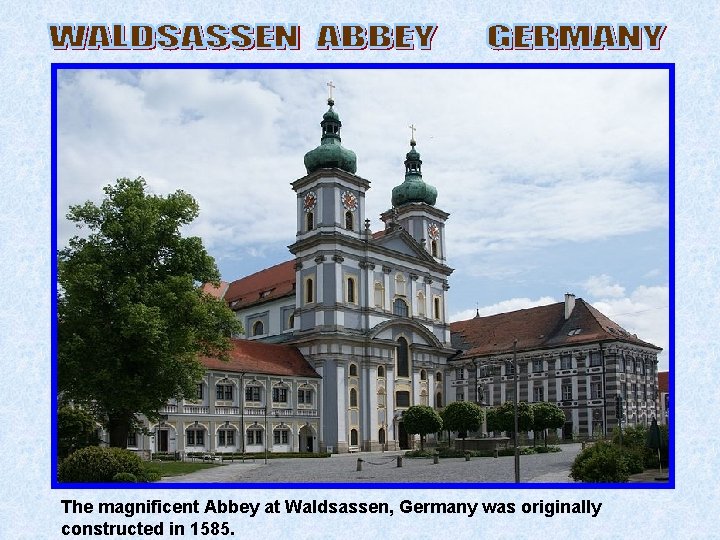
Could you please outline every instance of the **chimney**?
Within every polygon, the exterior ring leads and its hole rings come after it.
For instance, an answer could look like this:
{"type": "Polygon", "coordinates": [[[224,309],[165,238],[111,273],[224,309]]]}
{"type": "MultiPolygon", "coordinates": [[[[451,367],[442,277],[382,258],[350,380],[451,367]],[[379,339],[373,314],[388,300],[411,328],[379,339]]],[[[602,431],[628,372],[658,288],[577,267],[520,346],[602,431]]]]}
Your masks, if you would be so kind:
{"type": "Polygon", "coordinates": [[[571,293],[565,293],[565,308],[564,312],[565,316],[565,320],[569,319],[570,316],[574,308],[575,304],[575,295],[571,293]]]}

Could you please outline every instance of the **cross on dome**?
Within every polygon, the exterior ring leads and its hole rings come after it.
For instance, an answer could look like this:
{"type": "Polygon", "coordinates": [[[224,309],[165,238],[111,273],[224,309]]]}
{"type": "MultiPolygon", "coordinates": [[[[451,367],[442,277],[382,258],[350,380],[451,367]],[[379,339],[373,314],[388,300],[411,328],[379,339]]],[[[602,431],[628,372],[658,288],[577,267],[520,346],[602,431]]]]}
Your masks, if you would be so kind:
{"type": "Polygon", "coordinates": [[[333,81],[329,81],[326,85],[328,87],[329,95],[328,100],[328,104],[332,106],[334,102],[333,100],[332,93],[335,86],[332,82],[333,81]]]}

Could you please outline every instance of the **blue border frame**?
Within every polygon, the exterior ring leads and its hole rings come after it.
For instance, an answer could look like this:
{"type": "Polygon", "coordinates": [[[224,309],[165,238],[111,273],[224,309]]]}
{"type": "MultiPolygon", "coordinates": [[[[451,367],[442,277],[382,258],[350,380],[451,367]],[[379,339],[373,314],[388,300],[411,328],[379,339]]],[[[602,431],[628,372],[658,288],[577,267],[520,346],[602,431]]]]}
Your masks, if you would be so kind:
{"type": "Polygon", "coordinates": [[[261,63],[51,63],[51,284],[51,403],[53,408],[51,416],[51,489],[225,489],[229,488],[258,489],[644,489],[675,489],[675,428],[674,421],[675,399],[675,230],[675,63],[441,63],[261,63]],[[669,277],[670,286],[669,309],[669,404],[668,425],[670,442],[669,449],[669,483],[602,484],[550,483],[517,484],[513,483],[184,483],[162,484],[153,483],[135,484],[109,483],[58,483],[57,478],[57,439],[55,435],[57,427],[57,269],[57,72],[67,70],[105,69],[243,69],[247,70],[292,69],[489,69],[668,69],[669,81],[669,277]]]}

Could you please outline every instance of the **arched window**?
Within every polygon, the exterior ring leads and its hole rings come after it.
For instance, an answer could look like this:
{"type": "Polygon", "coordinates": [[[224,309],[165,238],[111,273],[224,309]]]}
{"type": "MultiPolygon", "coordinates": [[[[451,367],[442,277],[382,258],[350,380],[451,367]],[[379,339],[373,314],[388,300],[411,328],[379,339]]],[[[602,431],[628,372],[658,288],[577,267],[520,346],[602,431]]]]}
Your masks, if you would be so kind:
{"type": "Polygon", "coordinates": [[[442,394],[441,392],[437,392],[436,395],[436,404],[435,404],[437,408],[441,408],[443,405],[442,394]]]}
{"type": "Polygon", "coordinates": [[[433,308],[434,306],[434,318],[439,320],[442,318],[441,315],[442,314],[441,307],[441,301],[439,297],[434,297],[433,308]]]}
{"type": "Polygon", "coordinates": [[[348,211],[345,214],[345,228],[348,230],[352,231],[354,227],[353,226],[353,216],[352,212],[348,211]]]}
{"type": "Polygon", "coordinates": [[[290,432],[288,428],[284,427],[278,427],[273,432],[273,445],[285,445],[289,444],[290,436],[290,432]]]}
{"type": "Polygon", "coordinates": [[[420,380],[424,381],[427,380],[427,375],[426,370],[422,369],[420,372],[420,380]]]}
{"type": "Polygon", "coordinates": [[[348,277],[346,280],[346,295],[348,303],[356,303],[356,283],[354,278],[348,277]]]}
{"type": "Polygon", "coordinates": [[[379,444],[385,444],[386,440],[385,430],[384,428],[380,428],[378,432],[378,440],[379,444]]]}
{"type": "Polygon", "coordinates": [[[386,377],[385,376],[385,370],[384,366],[378,366],[377,372],[377,376],[380,378],[386,377]]]}
{"type": "Polygon", "coordinates": [[[441,382],[443,377],[442,373],[441,372],[437,372],[435,375],[436,382],[441,382]]]}
{"type": "Polygon", "coordinates": [[[408,316],[408,306],[406,302],[400,298],[396,298],[393,304],[393,313],[396,315],[406,317],[408,316]]]}
{"type": "Polygon", "coordinates": [[[263,334],[264,332],[264,326],[262,321],[257,321],[253,324],[252,331],[252,335],[255,336],[259,336],[263,334]]]}
{"type": "Polygon", "coordinates": [[[406,294],[406,281],[404,277],[401,273],[398,273],[395,278],[396,291],[395,289],[396,295],[405,296],[406,294]]]}
{"type": "Polygon", "coordinates": [[[235,429],[229,427],[219,429],[217,433],[217,438],[218,442],[217,446],[222,447],[235,447],[235,429]]]}
{"type": "Polygon", "coordinates": [[[417,307],[416,311],[417,315],[421,317],[425,317],[425,297],[424,293],[420,291],[417,295],[417,307]]]}
{"type": "Polygon", "coordinates": [[[349,375],[352,376],[357,376],[358,372],[357,371],[357,365],[355,364],[350,364],[349,369],[349,375]]]}
{"type": "Polygon", "coordinates": [[[384,308],[384,287],[382,283],[378,281],[374,285],[374,303],[375,307],[384,308]]]}
{"type": "Polygon", "coordinates": [[[355,388],[351,388],[350,391],[350,407],[358,407],[357,391],[355,388]]]}
{"type": "Polygon", "coordinates": [[[437,258],[438,256],[438,245],[437,240],[432,240],[431,243],[431,253],[433,257],[437,258]]]}
{"type": "Polygon", "coordinates": [[[305,302],[310,303],[314,302],[314,295],[313,278],[307,278],[305,282],[305,302]]]}
{"type": "Polygon", "coordinates": [[[263,431],[261,427],[256,425],[253,425],[247,429],[247,445],[263,445],[263,431]]]}
{"type": "Polygon", "coordinates": [[[397,377],[409,377],[409,352],[408,343],[406,339],[401,337],[398,341],[397,358],[397,377]]]}
{"type": "Polygon", "coordinates": [[[310,231],[314,229],[314,216],[313,212],[308,212],[306,216],[306,231],[310,231]]]}
{"type": "Polygon", "coordinates": [[[350,435],[350,445],[353,446],[357,446],[358,444],[358,432],[356,429],[352,429],[350,435]]]}

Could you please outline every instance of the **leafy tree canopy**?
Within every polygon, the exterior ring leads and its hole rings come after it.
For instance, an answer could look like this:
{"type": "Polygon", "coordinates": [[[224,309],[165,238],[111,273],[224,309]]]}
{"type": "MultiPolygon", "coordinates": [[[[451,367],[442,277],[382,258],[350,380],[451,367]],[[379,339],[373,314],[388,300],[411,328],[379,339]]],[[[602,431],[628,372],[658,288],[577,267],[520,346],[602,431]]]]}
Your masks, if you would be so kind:
{"type": "Polygon", "coordinates": [[[164,196],[149,194],[145,180],[123,178],[104,189],[105,197],[99,206],[91,202],[71,207],[67,217],[86,233],[75,237],[58,253],[58,371],[59,389],[66,398],[93,408],[97,418],[104,419],[110,432],[110,445],[124,447],[129,429],[139,412],[152,419],[169,398],[192,395],[204,371],[197,359],[201,354],[224,358],[230,346],[229,335],[240,330],[239,324],[225,303],[201,292],[200,284],[207,282],[218,283],[219,274],[213,259],[206,252],[199,237],[182,237],[179,229],[195,220],[199,207],[191,195],[180,191],[164,196]]]}
{"type": "Polygon", "coordinates": [[[476,431],[480,429],[483,419],[483,409],[474,403],[473,402],[453,402],[443,409],[442,414],[443,425],[445,429],[463,434],[469,431],[476,431]]]}
{"type": "Polygon", "coordinates": [[[542,431],[546,429],[557,429],[562,428],[566,420],[565,415],[562,409],[553,403],[545,402],[532,403],[533,421],[533,425],[532,429],[535,431],[542,431]]]}
{"type": "MultiPolygon", "coordinates": [[[[504,431],[510,433],[514,432],[514,402],[509,401],[495,408],[488,413],[488,429],[494,431],[504,431]]],[[[520,432],[525,432],[533,429],[533,412],[530,406],[525,402],[518,402],[518,428],[520,432]]]]}
{"type": "Polygon", "coordinates": [[[406,410],[403,414],[402,419],[405,430],[411,434],[419,434],[421,441],[421,450],[423,450],[425,437],[428,433],[436,433],[442,430],[443,424],[441,417],[432,407],[423,405],[415,405],[406,410]]]}

